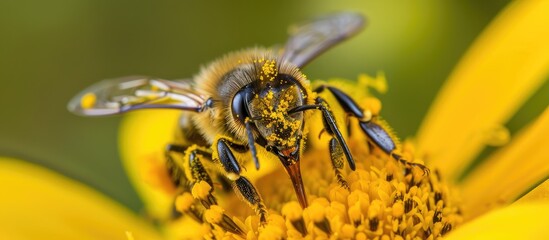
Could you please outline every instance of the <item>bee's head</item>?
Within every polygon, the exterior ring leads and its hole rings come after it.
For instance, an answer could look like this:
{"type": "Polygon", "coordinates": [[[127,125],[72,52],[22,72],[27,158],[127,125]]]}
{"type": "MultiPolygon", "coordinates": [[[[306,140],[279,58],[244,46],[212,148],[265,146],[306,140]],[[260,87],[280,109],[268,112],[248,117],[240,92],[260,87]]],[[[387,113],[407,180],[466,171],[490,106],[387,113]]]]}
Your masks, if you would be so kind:
{"type": "Polygon", "coordinates": [[[256,136],[265,140],[265,145],[276,148],[281,151],[286,151],[296,147],[302,137],[303,123],[304,118],[302,112],[290,113],[290,110],[304,104],[304,94],[301,88],[290,75],[279,74],[276,78],[265,80],[259,80],[249,84],[238,91],[232,100],[231,108],[234,119],[243,124],[250,121],[255,128],[256,136]]]}
{"type": "Polygon", "coordinates": [[[299,159],[300,161],[300,148],[303,132],[304,117],[302,112],[298,112],[290,113],[291,110],[304,104],[304,94],[301,88],[291,76],[287,75],[278,75],[276,78],[267,80],[257,81],[244,87],[237,93],[233,99],[231,108],[234,116],[242,123],[251,122],[254,127],[256,134],[256,142],[260,139],[262,145],[278,156],[292,180],[299,201],[303,207],[307,207],[307,202],[301,177],[299,159]]]}

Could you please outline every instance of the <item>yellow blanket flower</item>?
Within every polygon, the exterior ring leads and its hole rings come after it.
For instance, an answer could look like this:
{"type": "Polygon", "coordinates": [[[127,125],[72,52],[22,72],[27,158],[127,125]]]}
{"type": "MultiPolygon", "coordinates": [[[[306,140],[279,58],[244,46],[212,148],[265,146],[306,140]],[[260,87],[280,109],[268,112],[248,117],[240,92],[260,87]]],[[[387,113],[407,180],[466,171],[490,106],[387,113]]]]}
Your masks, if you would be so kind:
{"type": "MultiPolygon", "coordinates": [[[[260,225],[256,214],[234,194],[217,192],[219,202],[203,212],[202,224],[190,217],[193,203],[209,185],[198,183],[192,193],[180,194],[167,177],[163,150],[165,145],[173,141],[179,114],[175,111],[135,112],[126,117],[122,125],[120,142],[123,159],[129,175],[145,204],[145,218],[136,216],[126,209],[87,187],[34,165],[10,158],[0,158],[0,179],[3,191],[9,193],[0,198],[0,239],[31,239],[44,238],[69,239],[195,239],[199,238],[224,239],[431,239],[442,237],[450,239],[509,239],[549,239],[546,227],[549,220],[549,149],[543,145],[549,134],[549,108],[516,135],[510,137],[503,125],[544,82],[549,72],[549,16],[549,1],[519,1],[509,5],[478,39],[457,67],[435,101],[415,140],[405,141],[399,148],[400,154],[415,162],[425,162],[432,172],[425,176],[421,170],[404,166],[375,148],[369,147],[364,136],[354,134],[347,142],[357,161],[357,171],[344,170],[346,187],[333,174],[325,138],[317,138],[321,126],[311,125],[310,145],[301,160],[304,183],[310,205],[303,210],[297,202],[289,179],[277,161],[263,161],[260,172],[248,165],[244,174],[254,181],[269,210],[268,224],[260,225]],[[502,146],[472,169],[468,170],[475,157],[488,145],[502,146]],[[41,216],[39,221],[32,221],[37,216],[41,216]]],[[[361,75],[355,83],[335,79],[328,82],[344,89],[355,89],[351,95],[365,108],[379,113],[381,102],[368,94],[367,87],[384,90],[383,75],[373,78],[361,75]]],[[[335,115],[342,110],[334,108],[335,115]]]]}

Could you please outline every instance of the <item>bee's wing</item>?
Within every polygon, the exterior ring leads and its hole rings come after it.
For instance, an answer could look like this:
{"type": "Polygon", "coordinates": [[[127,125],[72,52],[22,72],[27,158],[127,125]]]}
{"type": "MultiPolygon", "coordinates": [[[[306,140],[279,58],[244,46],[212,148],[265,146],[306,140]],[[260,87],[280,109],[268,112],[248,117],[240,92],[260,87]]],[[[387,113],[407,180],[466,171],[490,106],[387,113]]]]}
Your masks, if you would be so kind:
{"type": "Polygon", "coordinates": [[[207,99],[195,91],[192,86],[190,81],[172,81],[146,77],[135,76],[116,79],[105,80],[93,85],[86,89],[76,96],[69,102],[68,107],[69,111],[79,115],[90,116],[99,116],[116,114],[138,109],[157,108],[161,108],[178,109],[197,112],[202,110],[207,99]]]}
{"type": "Polygon", "coordinates": [[[291,62],[301,68],[321,53],[338,43],[352,36],[361,30],[364,25],[365,21],[364,17],[358,13],[346,12],[336,14],[327,16],[302,24],[296,26],[290,27],[290,37],[286,44],[283,55],[283,59],[291,62]]]}

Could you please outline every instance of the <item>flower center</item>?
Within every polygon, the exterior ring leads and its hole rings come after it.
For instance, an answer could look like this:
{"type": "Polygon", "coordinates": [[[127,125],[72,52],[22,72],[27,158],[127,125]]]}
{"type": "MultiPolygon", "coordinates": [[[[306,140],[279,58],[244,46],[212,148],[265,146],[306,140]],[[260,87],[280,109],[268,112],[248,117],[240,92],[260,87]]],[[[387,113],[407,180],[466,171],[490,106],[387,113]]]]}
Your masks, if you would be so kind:
{"type": "MultiPolygon", "coordinates": [[[[427,238],[431,236],[435,238],[442,236],[460,224],[462,218],[448,187],[443,183],[437,171],[432,171],[430,175],[424,175],[420,169],[406,167],[378,151],[353,151],[357,164],[357,170],[344,173],[349,189],[342,186],[336,178],[332,170],[328,152],[321,149],[305,153],[302,162],[303,179],[310,203],[308,208],[302,209],[296,201],[290,181],[283,170],[273,172],[259,179],[256,185],[269,209],[269,218],[266,225],[260,225],[258,217],[241,201],[227,201],[214,209],[217,215],[208,212],[206,214],[216,216],[222,213],[232,216],[236,223],[246,232],[248,239],[274,239],[331,237],[349,239],[368,239],[373,238],[392,239],[427,238]]],[[[218,239],[235,234],[220,227],[219,218],[210,217],[205,220],[214,226],[211,230],[212,237],[218,239]]]]}

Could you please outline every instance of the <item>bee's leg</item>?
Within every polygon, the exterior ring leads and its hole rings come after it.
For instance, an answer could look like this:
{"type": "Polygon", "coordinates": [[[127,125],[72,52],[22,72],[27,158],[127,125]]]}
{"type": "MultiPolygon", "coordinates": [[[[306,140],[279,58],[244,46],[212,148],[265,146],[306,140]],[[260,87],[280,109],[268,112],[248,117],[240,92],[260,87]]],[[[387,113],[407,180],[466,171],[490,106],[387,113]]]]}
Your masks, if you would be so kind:
{"type": "MultiPolygon", "coordinates": [[[[184,174],[188,180],[189,186],[185,186],[188,190],[193,191],[193,189],[197,187],[196,184],[203,182],[210,186],[208,191],[201,193],[204,197],[200,199],[203,205],[207,208],[211,205],[217,205],[217,200],[212,194],[214,185],[212,180],[209,174],[206,170],[203,164],[201,159],[202,157],[211,159],[211,153],[195,145],[188,147],[183,151],[185,162],[181,163],[182,166],[179,169],[180,172],[183,169],[188,169],[186,175],[184,174]]],[[[171,145],[172,150],[181,150],[175,145],[171,145]]]]}
{"type": "MultiPolygon", "coordinates": [[[[181,154],[185,154],[185,151],[190,147],[182,145],[174,144],[168,144],[166,148],[166,152],[167,166],[171,179],[175,186],[181,186],[190,191],[190,184],[187,180],[184,173],[183,169],[177,166],[170,153],[174,152],[181,154]],[[179,183],[179,178],[184,178],[186,184],[183,185],[179,183]]],[[[232,189],[230,181],[225,175],[220,173],[216,173],[216,177],[218,182],[217,186],[222,186],[223,191],[227,192],[232,191],[232,189]]],[[[203,151],[206,155],[206,160],[212,161],[211,153],[203,151]]]]}
{"type": "MultiPolygon", "coordinates": [[[[169,144],[166,148],[165,155],[166,162],[166,166],[170,179],[175,186],[181,188],[181,193],[177,195],[183,195],[186,193],[190,193],[189,182],[183,170],[171,154],[172,152],[183,153],[187,147],[180,145],[169,144]]],[[[199,223],[203,223],[202,211],[197,208],[193,202],[187,204],[187,206],[182,209],[177,209],[176,205],[174,200],[172,211],[171,219],[176,219],[182,216],[182,214],[189,216],[199,223]]]]}
{"type": "Polygon", "coordinates": [[[404,159],[399,155],[395,154],[396,146],[391,136],[379,125],[372,121],[372,114],[368,111],[364,111],[352,98],[342,91],[334,87],[323,85],[313,90],[318,93],[319,93],[326,89],[328,89],[336,99],[341,107],[343,108],[346,113],[358,119],[361,128],[371,141],[383,151],[398,161],[409,166],[421,168],[425,174],[429,174],[429,169],[422,164],[412,163],[404,159]]]}
{"type": "Polygon", "coordinates": [[[344,162],[343,160],[344,156],[343,151],[341,147],[337,142],[335,138],[332,138],[329,143],[329,147],[331,160],[335,175],[337,180],[340,185],[348,190],[350,189],[348,183],[343,176],[341,172],[344,166],[344,162]]]}
{"type": "MultiPolygon", "coordinates": [[[[183,183],[183,193],[176,198],[175,206],[177,210],[188,214],[200,223],[204,221],[203,215],[205,214],[196,206],[195,201],[197,198],[203,206],[208,210],[213,205],[217,205],[217,199],[213,196],[214,184],[209,174],[206,170],[201,161],[201,156],[212,162],[212,153],[195,145],[185,148],[184,146],[172,145],[168,145],[167,152],[171,151],[183,153],[188,160],[187,164],[183,164],[179,165],[171,156],[167,158],[169,167],[171,161],[171,164],[180,166],[169,172],[175,172],[174,176],[180,176],[179,183],[183,183]],[[183,174],[183,168],[188,168],[188,174],[183,174]]],[[[216,224],[228,231],[244,236],[244,232],[230,217],[221,212],[221,217],[216,224]]]]}
{"type": "MultiPolygon", "coordinates": [[[[343,159],[345,154],[343,149],[334,136],[335,134],[331,129],[330,124],[325,116],[323,117],[324,131],[333,137],[330,140],[329,145],[330,157],[335,176],[337,180],[340,185],[348,190],[350,189],[348,183],[343,176],[341,171],[344,167],[344,163],[343,159]]],[[[354,162],[349,162],[352,170],[355,170],[354,162]]]]}
{"type": "Polygon", "coordinates": [[[411,167],[415,167],[420,168],[423,172],[424,175],[429,175],[430,173],[430,169],[424,165],[423,164],[411,162],[403,158],[402,157],[402,156],[397,154],[393,152],[391,152],[390,155],[396,160],[403,164],[411,167]]]}
{"type": "Polygon", "coordinates": [[[251,182],[245,177],[241,175],[241,168],[231,149],[234,149],[240,151],[246,151],[247,147],[231,142],[230,140],[220,137],[214,145],[217,149],[218,158],[228,178],[233,181],[233,187],[241,196],[254,210],[259,217],[261,223],[265,224],[267,220],[267,210],[258,192],[251,182]]]}
{"type": "Polygon", "coordinates": [[[390,135],[379,125],[374,122],[371,121],[367,122],[359,122],[361,128],[368,136],[373,143],[386,153],[402,164],[412,167],[418,167],[423,171],[425,175],[428,175],[430,171],[427,167],[421,164],[417,163],[410,162],[406,160],[399,155],[394,153],[396,146],[390,135]]]}
{"type": "Polygon", "coordinates": [[[190,191],[189,187],[189,183],[186,177],[183,169],[176,161],[173,157],[171,153],[173,152],[183,154],[188,147],[188,146],[179,145],[173,144],[168,144],[165,151],[166,165],[170,179],[175,186],[182,187],[185,191],[190,191]]]}

